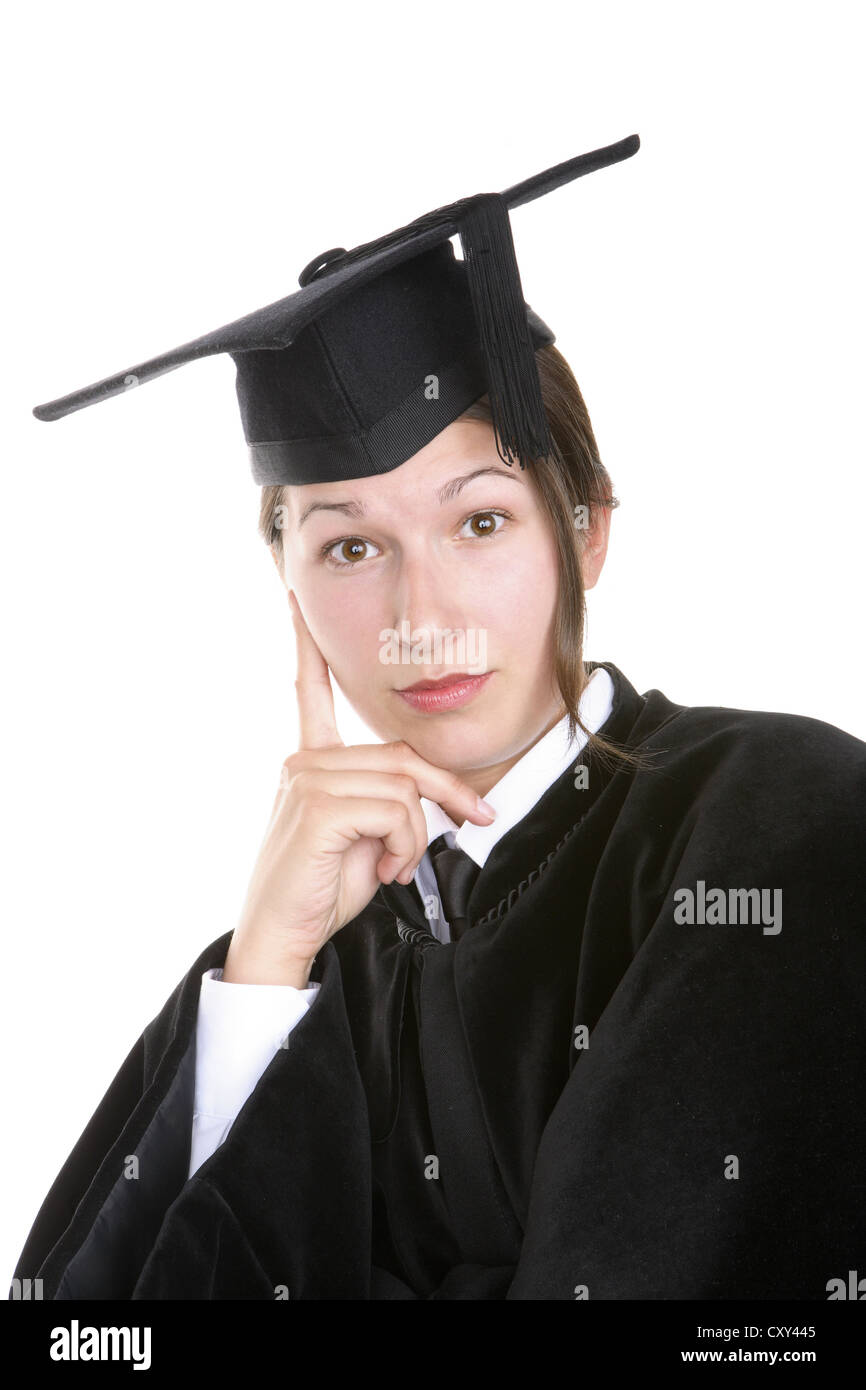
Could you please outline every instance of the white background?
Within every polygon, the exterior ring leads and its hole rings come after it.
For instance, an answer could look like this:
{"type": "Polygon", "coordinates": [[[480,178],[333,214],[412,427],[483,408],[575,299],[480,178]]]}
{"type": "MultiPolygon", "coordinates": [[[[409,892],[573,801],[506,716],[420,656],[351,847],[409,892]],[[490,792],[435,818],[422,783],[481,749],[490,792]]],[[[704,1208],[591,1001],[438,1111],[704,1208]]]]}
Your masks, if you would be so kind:
{"type": "MultiPolygon", "coordinates": [[[[640,153],[512,212],[525,297],[551,326],[582,387],[619,498],[606,570],[590,599],[589,658],[614,661],[640,692],[656,686],[675,702],[783,710],[824,719],[864,739],[862,620],[864,526],[863,369],[864,284],[862,7],[854,3],[438,4],[100,3],[20,5],[5,25],[2,554],[4,599],[2,1051],[5,1135],[0,1176],[3,1290],[44,1195],[129,1049],[203,948],[236,923],[285,756],[295,748],[294,643],[285,593],[256,530],[259,491],[250,477],[229,357],[207,359],[51,425],[35,421],[30,408],[143,360],[292,292],[302,266],[324,248],[359,244],[468,193],[500,190],[555,163],[638,132],[640,153]]],[[[337,693],[338,720],[347,743],[370,739],[337,693]]]]}

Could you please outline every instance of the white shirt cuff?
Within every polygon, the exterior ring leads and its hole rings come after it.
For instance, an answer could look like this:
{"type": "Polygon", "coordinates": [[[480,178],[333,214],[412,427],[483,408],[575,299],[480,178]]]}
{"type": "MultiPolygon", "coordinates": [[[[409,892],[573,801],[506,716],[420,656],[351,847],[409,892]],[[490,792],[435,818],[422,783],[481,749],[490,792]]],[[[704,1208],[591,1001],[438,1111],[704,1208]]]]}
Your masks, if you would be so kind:
{"type": "Polygon", "coordinates": [[[315,1000],[320,985],[314,982],[304,989],[281,985],[227,983],[222,980],[222,968],[213,968],[203,973],[197,1020],[196,1042],[195,1115],[234,1120],[280,1046],[285,1045],[289,1034],[315,1000]]]}

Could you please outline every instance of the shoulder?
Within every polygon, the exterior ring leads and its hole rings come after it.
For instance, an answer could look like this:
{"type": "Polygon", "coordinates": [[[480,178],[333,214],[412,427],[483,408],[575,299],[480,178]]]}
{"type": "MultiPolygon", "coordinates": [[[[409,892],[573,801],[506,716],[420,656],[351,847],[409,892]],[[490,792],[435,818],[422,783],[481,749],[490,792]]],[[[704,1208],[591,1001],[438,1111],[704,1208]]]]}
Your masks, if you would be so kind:
{"type": "Polygon", "coordinates": [[[835,989],[862,975],[866,945],[862,907],[866,889],[866,743],[834,725],[810,716],[716,706],[679,706],[638,744],[638,750],[649,755],[649,767],[621,778],[619,800],[610,786],[613,815],[603,866],[608,923],[619,914],[629,921],[630,940],[651,947],[643,962],[666,980],[675,960],[690,979],[715,978],[728,969],[739,986],[755,967],[754,952],[779,939],[783,945],[771,968],[802,973],[803,983],[825,965],[835,989]],[[750,927],[729,930],[748,906],[750,927]],[[694,922],[677,910],[695,904],[694,922]],[[763,925],[754,929],[758,903],[763,925]]]}
{"type": "Polygon", "coordinates": [[[714,776],[773,782],[801,781],[807,775],[822,783],[838,777],[848,784],[862,786],[866,770],[866,742],[828,722],[807,715],[719,706],[671,706],[671,715],[642,742],[639,748],[653,754],[653,762],[714,776]]]}
{"type": "Polygon", "coordinates": [[[866,802],[866,743],[846,731],[812,716],[714,706],[674,706],[669,717],[637,745],[648,766],[633,776],[627,801],[633,814],[627,818],[632,826],[654,825],[662,838],[682,847],[685,840],[701,844],[708,855],[736,860],[794,861],[806,854],[816,873],[821,858],[850,872],[866,852],[863,807],[866,802]]]}

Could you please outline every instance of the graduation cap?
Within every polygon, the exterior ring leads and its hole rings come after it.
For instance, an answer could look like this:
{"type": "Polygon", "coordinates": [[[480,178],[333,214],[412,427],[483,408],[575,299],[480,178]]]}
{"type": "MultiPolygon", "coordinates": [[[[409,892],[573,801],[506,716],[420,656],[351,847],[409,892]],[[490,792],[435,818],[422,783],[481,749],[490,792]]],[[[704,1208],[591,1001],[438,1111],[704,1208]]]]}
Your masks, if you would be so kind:
{"type": "Polygon", "coordinates": [[[237,365],[236,389],[255,482],[261,485],[340,481],[387,472],[405,462],[486,392],[489,396],[498,452],[506,463],[524,463],[553,452],[534,356],[535,348],[555,341],[554,333],[523,300],[508,212],[575,179],[635,154],[640,138],[636,135],[565,161],[499,193],[478,194],[438,208],[377,239],[349,250],[334,247],[313,259],[299,275],[299,291],[194,340],[32,410],[37,419],[51,421],[131,389],[199,358],[227,352],[237,365]],[[463,259],[456,258],[450,237],[460,235],[463,259]]]}

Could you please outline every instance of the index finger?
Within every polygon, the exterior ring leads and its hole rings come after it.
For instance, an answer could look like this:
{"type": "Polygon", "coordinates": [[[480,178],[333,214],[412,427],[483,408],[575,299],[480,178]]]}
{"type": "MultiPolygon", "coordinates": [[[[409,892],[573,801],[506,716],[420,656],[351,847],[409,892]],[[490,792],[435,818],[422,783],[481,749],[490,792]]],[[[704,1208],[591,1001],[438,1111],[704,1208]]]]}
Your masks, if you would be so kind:
{"type": "Polygon", "coordinates": [[[337,729],[332,691],[327,664],[306,624],[294,592],[289,588],[288,593],[296,639],[297,657],[297,673],[295,683],[299,715],[300,749],[319,748],[337,745],[344,746],[337,729]]]}
{"type": "Polygon", "coordinates": [[[465,819],[481,825],[488,825],[498,813],[495,807],[491,808],[458,774],[427,761],[405,741],[394,743],[353,745],[349,750],[335,748],[323,752],[317,761],[322,768],[338,770],[347,766],[347,754],[351,752],[351,765],[354,770],[382,771],[383,765],[391,772],[408,776],[414,781],[419,795],[437,803],[459,827],[465,819]]]}

